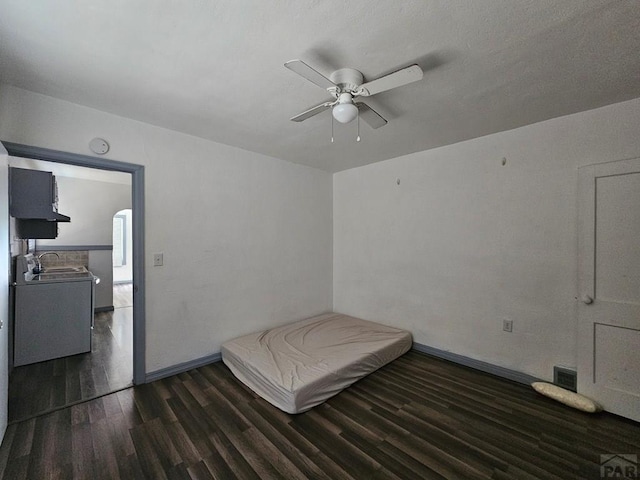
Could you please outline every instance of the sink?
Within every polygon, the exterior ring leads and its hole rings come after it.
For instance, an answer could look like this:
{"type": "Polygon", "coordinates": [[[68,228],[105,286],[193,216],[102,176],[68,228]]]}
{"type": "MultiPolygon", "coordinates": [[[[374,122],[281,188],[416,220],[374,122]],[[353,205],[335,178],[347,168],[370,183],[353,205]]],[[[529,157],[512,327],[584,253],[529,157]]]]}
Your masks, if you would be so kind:
{"type": "Polygon", "coordinates": [[[47,272],[36,275],[33,278],[33,280],[40,281],[65,280],[69,281],[70,280],[82,279],[89,278],[90,275],[88,271],[76,271],[72,272],[66,271],[68,272],[47,272]]]}
{"type": "Polygon", "coordinates": [[[50,272],[45,272],[35,275],[44,279],[45,278],[71,277],[85,274],[87,272],[79,271],[61,271],[63,272],[57,271],[48,271],[50,272]]]}
{"type": "Polygon", "coordinates": [[[84,266],[60,266],[56,267],[49,267],[45,268],[41,275],[45,274],[56,274],[79,273],[84,273],[88,271],[84,266]]]}
{"type": "Polygon", "coordinates": [[[83,279],[90,275],[89,271],[83,266],[54,266],[45,268],[40,274],[35,275],[33,279],[37,281],[55,281],[68,280],[83,279]]]}

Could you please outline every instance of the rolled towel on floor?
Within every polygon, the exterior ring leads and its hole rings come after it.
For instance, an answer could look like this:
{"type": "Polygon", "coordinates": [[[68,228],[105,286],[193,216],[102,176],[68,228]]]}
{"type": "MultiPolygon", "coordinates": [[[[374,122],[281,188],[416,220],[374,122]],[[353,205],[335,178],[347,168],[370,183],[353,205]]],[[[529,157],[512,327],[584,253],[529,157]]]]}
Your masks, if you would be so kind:
{"type": "Polygon", "coordinates": [[[531,385],[536,391],[546,396],[573,408],[590,413],[601,411],[602,407],[594,401],[580,394],[567,390],[556,385],[544,382],[533,382],[531,385]]]}

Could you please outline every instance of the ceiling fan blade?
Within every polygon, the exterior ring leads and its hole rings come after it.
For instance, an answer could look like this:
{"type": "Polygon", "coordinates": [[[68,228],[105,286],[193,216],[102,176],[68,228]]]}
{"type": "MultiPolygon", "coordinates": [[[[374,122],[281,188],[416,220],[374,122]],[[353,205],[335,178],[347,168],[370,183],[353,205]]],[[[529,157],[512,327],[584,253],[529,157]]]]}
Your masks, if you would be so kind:
{"type": "Polygon", "coordinates": [[[324,111],[332,106],[336,102],[326,102],[321,104],[320,104],[309,109],[291,118],[290,120],[295,122],[299,122],[303,121],[324,111]]]}
{"type": "Polygon", "coordinates": [[[337,86],[333,82],[323,75],[302,61],[297,59],[286,62],[284,65],[287,68],[301,76],[324,89],[337,86]]]}
{"type": "Polygon", "coordinates": [[[419,65],[415,64],[367,83],[360,86],[359,91],[359,95],[365,96],[369,96],[398,87],[417,81],[423,78],[423,71],[419,65]]]}
{"type": "Polygon", "coordinates": [[[361,119],[374,129],[380,128],[388,123],[385,119],[369,106],[367,104],[360,102],[355,103],[359,110],[359,114],[361,119]]]}

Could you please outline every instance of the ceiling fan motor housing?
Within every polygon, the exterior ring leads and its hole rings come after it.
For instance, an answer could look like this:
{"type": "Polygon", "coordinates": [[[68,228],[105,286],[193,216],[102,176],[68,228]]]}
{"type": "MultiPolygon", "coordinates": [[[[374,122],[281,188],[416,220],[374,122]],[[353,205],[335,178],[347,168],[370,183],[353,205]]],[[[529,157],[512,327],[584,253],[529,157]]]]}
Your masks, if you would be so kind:
{"type": "Polygon", "coordinates": [[[364,80],[362,73],[354,69],[344,68],[335,71],[331,74],[330,79],[331,81],[340,87],[341,92],[348,92],[352,93],[356,92],[359,86],[363,84],[364,80]]]}

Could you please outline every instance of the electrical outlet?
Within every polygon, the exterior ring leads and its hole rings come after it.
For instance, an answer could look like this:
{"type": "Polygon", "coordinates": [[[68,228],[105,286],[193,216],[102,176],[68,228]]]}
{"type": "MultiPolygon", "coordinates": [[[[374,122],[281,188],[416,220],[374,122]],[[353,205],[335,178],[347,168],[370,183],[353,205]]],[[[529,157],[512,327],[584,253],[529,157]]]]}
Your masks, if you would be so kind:
{"type": "Polygon", "coordinates": [[[512,333],[511,332],[513,331],[513,320],[504,319],[503,322],[503,331],[512,333]]]}
{"type": "Polygon", "coordinates": [[[157,253],[153,254],[153,265],[156,266],[163,266],[163,253],[157,253]]]}

